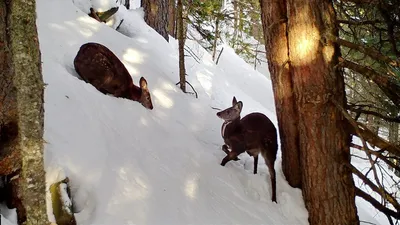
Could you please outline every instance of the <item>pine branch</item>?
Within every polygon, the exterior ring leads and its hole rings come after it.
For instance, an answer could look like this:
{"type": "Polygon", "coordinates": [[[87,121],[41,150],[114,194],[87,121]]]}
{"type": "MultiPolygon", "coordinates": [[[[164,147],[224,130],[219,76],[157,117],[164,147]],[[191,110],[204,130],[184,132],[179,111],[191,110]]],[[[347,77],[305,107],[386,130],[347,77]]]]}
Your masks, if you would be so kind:
{"type": "Polygon", "coordinates": [[[372,69],[368,67],[360,65],[345,59],[339,57],[340,67],[344,67],[352,70],[364,76],[365,78],[370,79],[376,84],[378,85],[378,86],[389,99],[392,100],[395,105],[400,106],[400,80],[396,79],[395,77],[384,74],[379,73],[372,69]]]}
{"type": "Polygon", "coordinates": [[[351,128],[350,127],[350,132],[354,135],[358,136],[359,138],[359,135],[363,138],[369,143],[374,145],[381,149],[381,151],[387,151],[392,154],[397,156],[400,157],[400,147],[398,147],[387,141],[383,139],[376,134],[370,130],[364,125],[360,123],[357,124],[363,128],[359,130],[359,134],[355,133],[355,129],[351,128]]]}
{"type": "Polygon", "coordinates": [[[374,111],[366,110],[359,108],[348,107],[348,110],[353,111],[351,112],[366,114],[372,115],[380,118],[388,122],[391,122],[400,123],[400,117],[391,117],[383,115],[374,111]]]}
{"type": "Polygon", "coordinates": [[[391,59],[391,58],[382,54],[378,51],[372,48],[369,48],[362,45],[357,44],[344,40],[345,39],[336,38],[336,40],[335,40],[339,45],[347,47],[353,49],[358,50],[358,51],[367,55],[376,60],[384,62],[392,66],[396,67],[400,67],[400,61],[391,59]]]}
{"type": "Polygon", "coordinates": [[[374,25],[378,23],[382,23],[382,21],[378,20],[367,20],[363,21],[347,20],[337,20],[338,23],[350,25],[374,25]]]}

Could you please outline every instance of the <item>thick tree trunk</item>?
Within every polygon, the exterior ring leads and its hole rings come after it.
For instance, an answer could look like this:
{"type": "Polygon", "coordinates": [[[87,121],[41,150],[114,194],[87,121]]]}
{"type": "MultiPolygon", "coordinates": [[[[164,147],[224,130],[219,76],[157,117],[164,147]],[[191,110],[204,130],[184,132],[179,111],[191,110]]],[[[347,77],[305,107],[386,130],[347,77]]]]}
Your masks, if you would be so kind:
{"type": "Polygon", "coordinates": [[[169,0],[168,7],[168,12],[169,16],[168,21],[168,32],[172,37],[176,38],[177,34],[176,36],[176,15],[175,10],[176,12],[176,7],[175,0],[169,0]]]}
{"type": "Polygon", "coordinates": [[[292,79],[289,64],[289,57],[287,33],[287,28],[286,1],[282,1],[260,0],[263,27],[265,44],[268,62],[274,93],[276,110],[278,119],[279,131],[281,141],[282,161],[282,169],[289,184],[293,187],[301,188],[301,177],[298,136],[298,117],[295,105],[296,105],[294,97],[292,79]]]}
{"type": "Polygon", "coordinates": [[[18,121],[17,114],[16,89],[13,83],[13,76],[9,74],[12,72],[11,63],[11,58],[9,46],[9,39],[7,33],[7,12],[8,10],[5,1],[1,1],[0,4],[0,176],[8,175],[21,168],[20,152],[17,148],[18,125],[17,124],[18,121]]]}
{"type": "Polygon", "coordinates": [[[179,67],[180,87],[183,92],[186,93],[186,80],[185,76],[186,74],[185,65],[184,54],[185,36],[186,36],[184,32],[185,30],[183,26],[184,26],[183,17],[183,7],[182,0],[178,0],[177,3],[177,32],[179,57],[179,67]]]}
{"type": "Polygon", "coordinates": [[[144,11],[144,19],[148,25],[152,27],[155,30],[169,42],[169,38],[167,30],[169,20],[168,19],[168,0],[141,0],[141,6],[143,7],[144,11]]]}
{"type": "Polygon", "coordinates": [[[332,100],[342,105],[345,105],[344,79],[337,69],[339,51],[334,42],[327,40],[327,36],[337,36],[334,10],[331,1],[301,0],[273,1],[269,0],[260,0],[262,11],[262,17],[267,54],[274,90],[282,145],[283,161],[283,169],[289,182],[301,184],[304,200],[309,213],[309,221],[311,225],[318,224],[326,224],[335,225],[359,223],[355,203],[355,189],[351,171],[346,165],[350,164],[349,135],[346,131],[343,116],[332,100]],[[299,170],[293,171],[287,163],[293,162],[299,170]],[[282,22],[287,21],[287,27],[282,22]]]}
{"type": "MultiPolygon", "coordinates": [[[[44,85],[42,80],[40,55],[36,25],[36,4],[35,0],[28,0],[24,1],[8,1],[0,3],[1,13],[2,19],[6,18],[6,29],[7,29],[5,47],[1,46],[4,51],[0,52],[5,55],[9,63],[9,69],[3,72],[2,77],[8,81],[12,81],[12,88],[8,89],[7,95],[15,96],[16,108],[15,112],[11,112],[11,120],[16,122],[16,135],[15,149],[21,153],[21,165],[20,194],[26,213],[26,224],[44,224],[48,223],[46,211],[45,190],[45,176],[43,164],[43,89],[44,85]]],[[[4,27],[2,27],[1,33],[4,34],[4,27]]],[[[8,105],[2,105],[2,110],[8,105]]]]}
{"type": "Polygon", "coordinates": [[[351,171],[345,165],[350,163],[349,134],[345,130],[343,115],[332,102],[331,98],[345,106],[344,78],[337,69],[339,49],[335,43],[326,39],[324,35],[329,36],[337,36],[338,32],[336,28],[336,16],[331,1],[327,0],[320,1],[312,0],[288,0],[288,38],[294,90],[298,111],[300,151],[302,178],[303,194],[308,211],[310,224],[359,224],[355,202],[355,189],[351,171]]]}

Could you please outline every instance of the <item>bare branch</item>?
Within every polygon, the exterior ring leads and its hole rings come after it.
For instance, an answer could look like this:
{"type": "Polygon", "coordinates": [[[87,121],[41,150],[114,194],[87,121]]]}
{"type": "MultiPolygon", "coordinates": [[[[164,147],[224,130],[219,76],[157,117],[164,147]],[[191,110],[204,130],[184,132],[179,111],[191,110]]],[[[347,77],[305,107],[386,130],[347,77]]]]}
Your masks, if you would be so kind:
{"type": "Polygon", "coordinates": [[[362,21],[346,20],[337,20],[338,23],[352,25],[374,25],[378,23],[382,23],[382,21],[378,20],[370,20],[362,21]]]}
{"type": "Polygon", "coordinates": [[[356,191],[356,195],[362,198],[366,201],[370,203],[372,205],[377,209],[386,215],[393,217],[397,219],[400,219],[400,213],[394,211],[386,207],[379,202],[371,196],[360,189],[356,187],[355,189],[356,191]]]}

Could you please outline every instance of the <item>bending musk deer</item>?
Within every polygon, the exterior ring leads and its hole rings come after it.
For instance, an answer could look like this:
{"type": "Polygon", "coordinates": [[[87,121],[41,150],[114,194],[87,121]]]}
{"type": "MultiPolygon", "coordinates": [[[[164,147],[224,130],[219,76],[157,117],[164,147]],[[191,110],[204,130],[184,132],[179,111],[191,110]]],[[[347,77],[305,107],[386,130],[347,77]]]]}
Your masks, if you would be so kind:
{"type": "Polygon", "coordinates": [[[232,107],[226,109],[217,113],[218,117],[224,120],[221,130],[221,133],[225,143],[222,147],[222,150],[228,155],[222,160],[221,165],[224,166],[228,162],[232,160],[240,160],[237,156],[246,151],[249,155],[254,157],[254,174],[257,174],[258,156],[260,152],[268,167],[271,179],[272,193],[272,201],[276,202],[276,178],[274,166],[278,147],[277,142],[277,132],[275,127],[268,117],[261,113],[252,113],[247,115],[241,119],[240,115],[243,105],[241,101],[237,102],[236,98],[233,97],[232,107]],[[228,150],[230,147],[231,151],[228,150]]]}
{"type": "Polygon", "coordinates": [[[113,53],[106,47],[97,43],[87,43],[81,46],[74,60],[75,69],[79,75],[84,81],[93,85],[97,89],[104,94],[111,94],[117,97],[129,99],[140,102],[146,109],[153,109],[150,93],[148,89],[147,82],[142,76],[139,82],[140,87],[133,84],[133,81],[131,76],[123,64],[114,53],[113,53]]]}

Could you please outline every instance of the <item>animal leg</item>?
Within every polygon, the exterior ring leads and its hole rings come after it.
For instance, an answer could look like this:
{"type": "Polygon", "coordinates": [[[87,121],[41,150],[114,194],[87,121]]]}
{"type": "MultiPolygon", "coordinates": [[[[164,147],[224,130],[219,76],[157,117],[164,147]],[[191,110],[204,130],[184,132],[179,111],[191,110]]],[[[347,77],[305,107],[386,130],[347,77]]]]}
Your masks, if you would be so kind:
{"type": "Polygon", "coordinates": [[[253,173],[256,174],[257,174],[258,159],[258,155],[253,156],[254,158],[254,168],[253,173]]]}
{"type": "MultiPolygon", "coordinates": [[[[230,152],[229,153],[229,149],[227,145],[225,143],[222,147],[222,149],[228,156],[230,152]]],[[[241,160],[237,157],[236,157],[232,160],[236,161],[241,160]]]]}
{"type": "Polygon", "coordinates": [[[273,162],[266,160],[267,165],[269,170],[271,182],[272,192],[272,196],[271,200],[274,202],[277,202],[276,197],[276,173],[274,167],[274,160],[273,162]]]}
{"type": "Polygon", "coordinates": [[[221,165],[224,166],[225,166],[226,163],[230,161],[235,159],[236,157],[237,159],[237,153],[233,151],[230,151],[228,155],[222,160],[221,165]]]}

